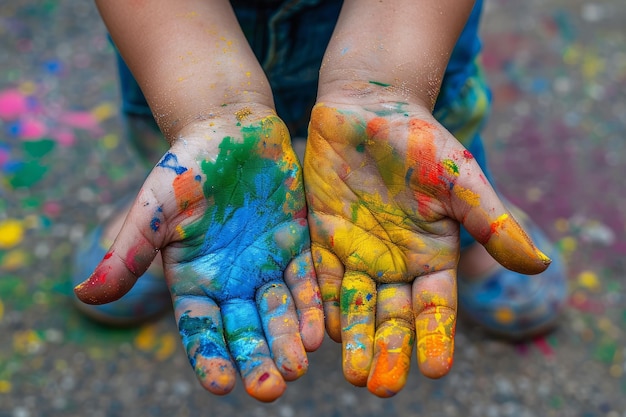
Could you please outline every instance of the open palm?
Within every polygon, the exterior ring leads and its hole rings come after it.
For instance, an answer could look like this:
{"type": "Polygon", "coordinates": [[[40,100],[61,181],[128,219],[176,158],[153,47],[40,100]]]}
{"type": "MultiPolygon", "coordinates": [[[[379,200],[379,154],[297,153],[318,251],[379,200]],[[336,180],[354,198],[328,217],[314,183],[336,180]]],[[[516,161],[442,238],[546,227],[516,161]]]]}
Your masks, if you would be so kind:
{"type": "Polygon", "coordinates": [[[376,104],[368,107],[324,103],[316,105],[312,115],[304,165],[313,255],[325,309],[327,331],[334,340],[342,342],[344,376],[355,385],[366,386],[378,396],[392,396],[404,386],[410,365],[413,346],[417,342],[418,364],[425,376],[439,377],[447,373],[452,365],[456,316],[456,270],[459,254],[458,232],[460,223],[505,266],[526,273],[536,273],[544,269],[548,260],[539,253],[499,200],[471,155],[424,109],[404,103],[376,104]]]}
{"type": "Polygon", "coordinates": [[[149,265],[158,250],[162,251],[165,276],[173,298],[178,326],[191,363],[202,384],[211,392],[224,395],[232,390],[238,368],[248,393],[261,400],[274,400],[285,390],[284,380],[293,380],[304,374],[308,366],[306,351],[315,350],[323,339],[323,315],[311,257],[301,167],[291,147],[288,132],[281,120],[273,115],[247,123],[233,123],[221,128],[218,120],[190,130],[176,141],[147,178],[115,243],[93,275],[76,290],[78,297],[93,304],[113,301],[126,293],[149,265]]]}

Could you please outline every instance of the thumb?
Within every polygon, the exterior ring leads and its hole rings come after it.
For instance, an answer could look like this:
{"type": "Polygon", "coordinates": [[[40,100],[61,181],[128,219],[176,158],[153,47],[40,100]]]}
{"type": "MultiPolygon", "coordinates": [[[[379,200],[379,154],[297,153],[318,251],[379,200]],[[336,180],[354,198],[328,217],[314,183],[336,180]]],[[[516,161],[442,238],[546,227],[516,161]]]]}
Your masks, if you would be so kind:
{"type": "Polygon", "coordinates": [[[470,161],[474,166],[470,167],[469,171],[480,175],[468,175],[459,177],[452,189],[452,205],[455,217],[479,243],[483,245],[493,258],[506,268],[524,274],[536,274],[545,270],[552,261],[538,249],[518,221],[506,207],[487,180],[475,161],[470,161]]]}
{"type": "Polygon", "coordinates": [[[74,288],[75,295],[82,301],[88,304],[105,304],[119,299],[131,289],[139,277],[148,269],[158,252],[163,240],[163,234],[161,225],[164,221],[163,213],[154,197],[148,193],[140,192],[125,220],[124,224],[113,244],[90,276],[83,282],[74,288]]]}

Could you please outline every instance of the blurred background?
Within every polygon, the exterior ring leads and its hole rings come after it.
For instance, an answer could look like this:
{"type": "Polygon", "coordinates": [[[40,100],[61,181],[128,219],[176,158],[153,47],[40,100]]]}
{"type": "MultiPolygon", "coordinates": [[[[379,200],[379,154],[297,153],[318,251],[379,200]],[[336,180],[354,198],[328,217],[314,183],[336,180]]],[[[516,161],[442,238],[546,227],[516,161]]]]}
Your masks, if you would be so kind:
{"type": "Polygon", "coordinates": [[[199,386],[184,354],[172,315],[140,328],[114,330],[96,325],[82,317],[71,304],[71,257],[84,234],[113,209],[116,199],[137,190],[145,174],[124,137],[118,107],[119,96],[113,52],[93,2],[65,0],[0,1],[0,417],[81,416],[322,416],[530,416],[626,417],[626,186],[624,181],[626,164],[626,7],[622,0],[589,1],[573,0],[487,0],[483,19],[484,59],[494,96],[494,112],[485,134],[497,185],[511,201],[526,210],[557,243],[569,266],[570,300],[559,329],[550,335],[517,345],[495,339],[464,323],[459,324],[455,364],[449,376],[437,381],[425,379],[414,366],[406,388],[392,400],[382,400],[346,382],[340,370],[340,347],[329,340],[311,357],[309,374],[289,385],[285,396],[269,406],[250,399],[240,385],[227,397],[213,397],[199,386]]]}

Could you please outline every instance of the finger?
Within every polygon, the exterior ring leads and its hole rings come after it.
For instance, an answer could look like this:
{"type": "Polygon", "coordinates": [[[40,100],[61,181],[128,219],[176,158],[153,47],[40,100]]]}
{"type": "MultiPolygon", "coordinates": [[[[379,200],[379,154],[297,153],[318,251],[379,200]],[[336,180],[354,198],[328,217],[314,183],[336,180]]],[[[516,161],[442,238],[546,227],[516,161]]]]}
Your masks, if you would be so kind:
{"type": "Polygon", "coordinates": [[[273,361],[263,332],[262,325],[255,303],[251,300],[242,300],[236,299],[225,302],[221,306],[226,338],[232,356],[236,363],[244,383],[245,388],[249,395],[261,401],[270,402],[280,397],[286,388],[285,382],[273,361]]]}
{"type": "Polygon", "coordinates": [[[308,360],[299,331],[299,322],[291,295],[284,284],[280,283],[267,284],[258,290],[257,299],[258,308],[266,338],[276,366],[286,381],[294,380],[305,374],[308,368],[308,360]]]}
{"type": "Polygon", "coordinates": [[[458,175],[451,192],[454,217],[463,224],[468,231],[479,243],[483,244],[489,253],[502,265],[512,270],[525,274],[535,274],[544,271],[552,261],[538,249],[520,225],[507,209],[487,180],[478,165],[469,152],[463,150],[462,157],[457,157],[455,163],[459,164],[458,175]]]}
{"type": "Polygon", "coordinates": [[[310,251],[306,251],[293,259],[286,269],[284,275],[284,279],[293,297],[299,321],[299,329],[305,349],[310,352],[317,350],[323,341],[324,335],[324,315],[320,291],[317,280],[310,251]]]}
{"type": "Polygon", "coordinates": [[[164,238],[164,232],[161,226],[164,221],[163,212],[152,192],[145,192],[146,186],[144,186],[133,205],[120,232],[109,250],[90,276],[85,281],[74,288],[74,292],[81,301],[90,304],[103,304],[119,299],[131,289],[137,280],[148,268],[157,254],[164,238]]]}
{"type": "Polygon", "coordinates": [[[191,365],[202,386],[210,392],[217,395],[225,395],[232,391],[235,385],[237,375],[226,345],[219,308],[210,298],[193,296],[184,296],[182,297],[174,297],[175,315],[183,344],[185,348],[191,365]]]}
{"type": "Polygon", "coordinates": [[[326,330],[330,338],[337,342],[341,342],[341,318],[340,299],[341,289],[344,272],[344,266],[334,254],[327,250],[314,244],[312,246],[312,255],[322,300],[325,317],[325,322],[326,330]]]}
{"type": "Polygon", "coordinates": [[[405,386],[410,368],[411,357],[415,338],[415,324],[413,313],[411,294],[412,290],[410,284],[382,284],[377,289],[376,330],[374,344],[374,355],[372,367],[367,383],[368,390],[380,397],[390,397],[396,394],[405,386]]]}
{"type": "Polygon", "coordinates": [[[341,289],[341,299],[340,303],[341,315],[341,334],[343,357],[343,370],[345,378],[351,383],[357,386],[366,386],[373,356],[373,344],[375,329],[376,287],[374,281],[364,273],[349,270],[344,276],[341,289]]]}
{"type": "Polygon", "coordinates": [[[415,322],[417,341],[417,351],[418,365],[423,375],[432,378],[438,378],[447,374],[452,367],[454,350],[454,340],[456,324],[457,299],[455,270],[451,269],[416,278],[413,284],[413,309],[415,317],[415,322]]]}

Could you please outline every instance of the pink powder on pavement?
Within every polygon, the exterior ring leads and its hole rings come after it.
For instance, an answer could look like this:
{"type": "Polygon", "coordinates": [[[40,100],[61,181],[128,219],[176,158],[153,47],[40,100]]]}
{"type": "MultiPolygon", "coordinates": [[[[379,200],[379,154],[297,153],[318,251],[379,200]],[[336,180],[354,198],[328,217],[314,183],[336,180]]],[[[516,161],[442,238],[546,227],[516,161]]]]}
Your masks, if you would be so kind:
{"type": "Polygon", "coordinates": [[[19,90],[11,89],[0,92],[0,118],[6,120],[13,120],[17,118],[28,110],[28,104],[27,99],[19,90]]]}

